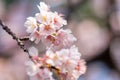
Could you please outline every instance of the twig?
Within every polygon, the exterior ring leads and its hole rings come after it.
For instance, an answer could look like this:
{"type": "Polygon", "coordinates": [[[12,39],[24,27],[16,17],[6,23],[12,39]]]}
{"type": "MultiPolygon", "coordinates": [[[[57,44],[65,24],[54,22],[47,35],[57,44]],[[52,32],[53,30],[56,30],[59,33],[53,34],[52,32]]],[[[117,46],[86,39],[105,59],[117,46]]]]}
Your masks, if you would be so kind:
{"type": "Polygon", "coordinates": [[[24,36],[26,37],[18,38],[22,41],[28,41],[29,39],[29,37],[28,36],[24,36]]]}
{"type": "MultiPolygon", "coordinates": [[[[0,24],[3,29],[4,30],[10,35],[11,35],[14,40],[16,40],[17,44],[19,45],[21,49],[23,49],[24,52],[28,53],[29,58],[31,58],[31,56],[30,56],[27,48],[25,48],[25,46],[23,42],[21,41],[24,40],[16,36],[16,34],[12,32],[10,28],[8,26],[4,25],[2,21],[0,19],[0,24]]],[[[27,39],[27,38],[26,37],[26,39],[27,39]]]]}

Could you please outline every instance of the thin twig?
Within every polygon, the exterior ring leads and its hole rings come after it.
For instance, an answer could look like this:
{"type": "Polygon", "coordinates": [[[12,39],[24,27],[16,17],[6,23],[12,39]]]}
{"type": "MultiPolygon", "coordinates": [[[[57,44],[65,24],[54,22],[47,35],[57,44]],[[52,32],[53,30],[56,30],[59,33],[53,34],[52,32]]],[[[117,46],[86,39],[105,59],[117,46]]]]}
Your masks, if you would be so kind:
{"type": "Polygon", "coordinates": [[[18,39],[22,40],[20,41],[28,41],[29,40],[29,36],[26,36],[18,39]]]}
{"type": "Polygon", "coordinates": [[[31,56],[30,56],[27,48],[25,48],[25,46],[21,39],[18,37],[17,37],[15,33],[11,31],[11,30],[8,26],[4,25],[2,21],[0,19],[0,24],[3,29],[4,30],[10,35],[11,35],[14,40],[16,40],[17,44],[19,45],[21,49],[23,49],[24,52],[28,53],[29,58],[31,58],[31,56]]]}

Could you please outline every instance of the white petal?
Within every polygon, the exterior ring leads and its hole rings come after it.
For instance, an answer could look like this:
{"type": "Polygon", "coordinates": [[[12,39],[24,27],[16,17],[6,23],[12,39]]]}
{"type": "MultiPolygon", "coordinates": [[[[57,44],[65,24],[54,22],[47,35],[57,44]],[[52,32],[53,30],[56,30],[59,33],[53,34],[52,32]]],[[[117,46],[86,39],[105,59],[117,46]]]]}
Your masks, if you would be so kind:
{"type": "Polygon", "coordinates": [[[51,65],[54,66],[55,65],[53,60],[49,59],[46,61],[46,63],[51,65]]]}
{"type": "Polygon", "coordinates": [[[29,54],[32,56],[38,56],[38,50],[34,47],[30,47],[29,50],[29,54]]]}
{"type": "Polygon", "coordinates": [[[27,61],[25,64],[27,68],[27,74],[30,76],[34,76],[37,72],[38,70],[36,65],[31,61],[27,61]]]}

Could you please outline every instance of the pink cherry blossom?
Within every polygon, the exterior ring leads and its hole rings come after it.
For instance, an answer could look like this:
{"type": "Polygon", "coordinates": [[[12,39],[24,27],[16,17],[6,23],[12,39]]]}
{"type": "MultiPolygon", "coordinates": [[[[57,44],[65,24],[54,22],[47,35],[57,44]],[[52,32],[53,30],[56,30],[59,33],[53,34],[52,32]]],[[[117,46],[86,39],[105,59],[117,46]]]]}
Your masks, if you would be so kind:
{"type": "Polygon", "coordinates": [[[54,52],[55,51],[59,50],[63,48],[67,48],[73,44],[77,39],[72,35],[70,30],[65,30],[61,29],[52,35],[50,35],[43,39],[43,42],[47,48],[51,48],[54,52]]]}
{"type": "Polygon", "coordinates": [[[38,72],[38,68],[39,70],[38,66],[34,65],[36,64],[34,63],[30,60],[28,61],[26,61],[25,66],[26,64],[27,69],[26,67],[27,71],[27,74],[31,76],[33,76],[37,74],[38,72]]]}
{"type": "Polygon", "coordinates": [[[38,76],[40,80],[55,80],[53,77],[53,75],[51,71],[49,69],[45,68],[44,69],[40,69],[37,75],[38,76]]]}
{"type": "Polygon", "coordinates": [[[42,24],[47,24],[45,25],[52,23],[52,16],[51,18],[52,13],[50,12],[42,11],[44,12],[38,13],[37,12],[35,16],[37,21],[42,24]]]}
{"type": "Polygon", "coordinates": [[[44,2],[40,2],[40,4],[38,6],[39,10],[42,11],[48,11],[49,9],[48,4],[47,6],[44,2]]]}
{"type": "Polygon", "coordinates": [[[40,31],[43,36],[47,36],[53,34],[55,31],[54,27],[52,27],[54,26],[50,24],[48,25],[42,24],[38,27],[40,27],[40,31]]]}
{"type": "Polygon", "coordinates": [[[31,76],[35,76],[39,79],[37,80],[55,80],[53,77],[53,75],[52,68],[53,66],[57,73],[59,70],[59,74],[55,74],[62,78],[60,79],[71,80],[77,80],[80,75],[84,74],[86,70],[85,62],[82,58],[81,60],[81,54],[78,49],[73,43],[77,40],[73,34],[72,34],[71,30],[61,28],[65,25],[67,25],[67,21],[63,19],[61,15],[56,12],[54,12],[50,11],[50,9],[44,2],[40,2],[40,4],[38,7],[40,11],[40,13],[38,13],[34,16],[36,17],[29,17],[25,23],[25,27],[27,28],[27,32],[31,35],[29,35],[29,39],[37,44],[37,43],[41,42],[45,45],[46,49],[47,50],[43,56],[44,57],[39,57],[38,52],[39,54],[38,50],[34,47],[30,47],[28,50],[29,55],[32,57],[31,60],[26,62],[27,70],[27,74],[31,76]]]}
{"type": "Polygon", "coordinates": [[[53,16],[54,20],[53,22],[56,28],[56,29],[60,29],[63,25],[67,25],[67,21],[62,18],[61,15],[59,15],[56,11],[53,16]]]}
{"type": "Polygon", "coordinates": [[[35,47],[31,47],[28,49],[30,56],[35,57],[33,56],[38,56],[38,51],[35,47]]]}
{"type": "Polygon", "coordinates": [[[27,29],[27,32],[30,33],[32,33],[35,29],[36,31],[37,26],[37,22],[35,18],[34,17],[31,17],[27,18],[27,20],[24,25],[27,29]]]}
{"type": "Polygon", "coordinates": [[[41,33],[39,32],[41,31],[36,30],[35,29],[33,33],[31,33],[30,38],[30,40],[35,42],[36,44],[39,43],[42,37],[41,33]]]}
{"type": "MultiPolygon", "coordinates": [[[[48,50],[46,54],[48,56],[49,56],[50,59],[53,60],[54,66],[56,66],[60,68],[61,70],[67,68],[66,71],[68,70],[75,69],[75,67],[76,67],[78,62],[80,59],[80,55],[81,55],[78,51],[77,47],[75,46],[73,46],[69,49],[63,49],[59,51],[56,51],[56,53],[53,52],[48,50]]],[[[51,65],[53,65],[52,63],[51,65]]]]}
{"type": "Polygon", "coordinates": [[[63,49],[59,51],[55,51],[57,52],[55,53],[50,50],[47,51],[46,56],[48,56],[48,60],[47,58],[46,63],[50,64],[57,67],[58,68],[59,68],[62,74],[66,75],[66,78],[69,78],[65,80],[77,80],[81,74],[84,74],[86,70],[85,61],[80,59],[81,54],[79,53],[78,49],[75,45],[73,46],[69,49],[63,49]]]}

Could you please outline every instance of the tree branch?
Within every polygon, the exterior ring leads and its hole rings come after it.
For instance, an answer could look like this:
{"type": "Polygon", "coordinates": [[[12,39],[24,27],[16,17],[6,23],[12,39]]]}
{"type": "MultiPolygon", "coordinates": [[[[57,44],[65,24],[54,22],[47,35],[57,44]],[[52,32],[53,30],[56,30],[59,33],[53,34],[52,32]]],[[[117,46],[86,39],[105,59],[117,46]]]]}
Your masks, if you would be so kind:
{"type": "Polygon", "coordinates": [[[29,36],[26,36],[18,39],[22,40],[20,41],[28,41],[29,40],[29,36]]]}
{"type": "Polygon", "coordinates": [[[0,19],[0,24],[3,29],[4,30],[10,35],[11,35],[14,40],[16,40],[17,44],[19,45],[21,49],[23,49],[24,52],[28,53],[29,58],[31,58],[31,56],[30,56],[27,48],[25,48],[25,46],[23,42],[22,41],[27,39],[26,37],[25,39],[17,37],[15,33],[13,33],[9,27],[3,24],[3,23],[0,19]]]}

